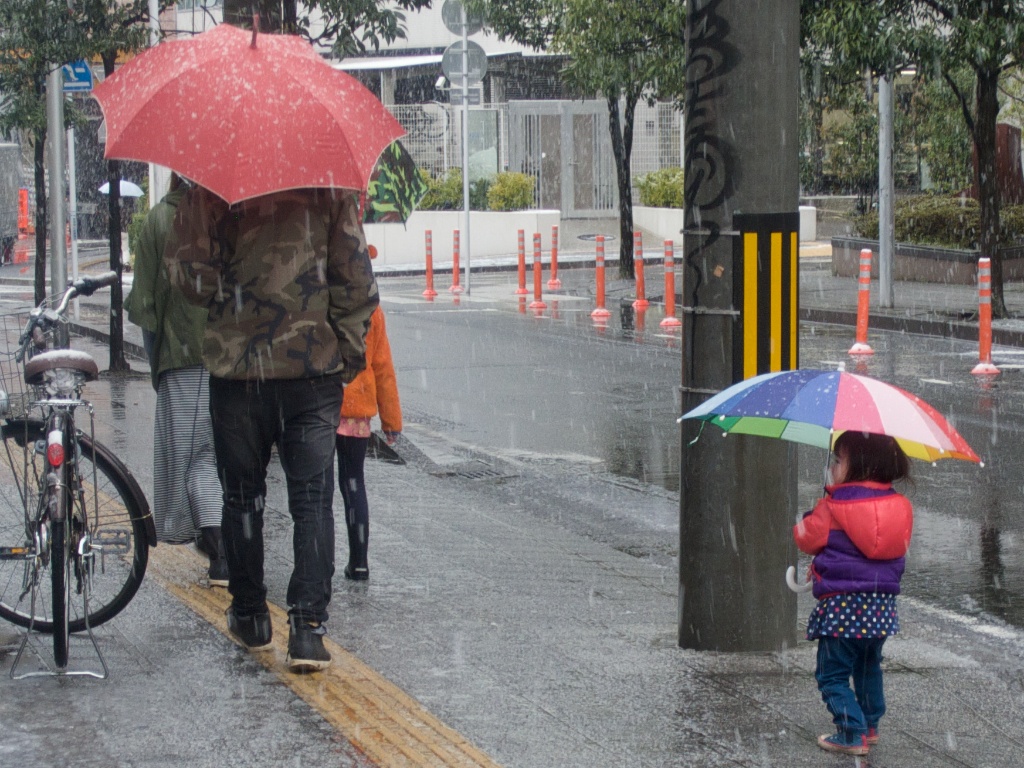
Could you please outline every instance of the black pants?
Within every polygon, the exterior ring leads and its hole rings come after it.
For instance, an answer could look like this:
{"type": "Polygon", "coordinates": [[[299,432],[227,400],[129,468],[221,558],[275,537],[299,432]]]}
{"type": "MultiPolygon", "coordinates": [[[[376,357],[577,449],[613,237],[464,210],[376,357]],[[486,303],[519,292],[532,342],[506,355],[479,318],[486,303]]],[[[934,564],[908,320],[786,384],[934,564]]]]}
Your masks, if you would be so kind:
{"type": "Polygon", "coordinates": [[[334,567],[333,469],[335,437],[342,400],[341,376],[289,380],[237,381],[210,377],[210,401],[216,456],[224,494],[223,537],[229,572],[229,589],[236,614],[244,617],[265,608],[263,520],[267,472],[272,446],[276,445],[287,484],[288,504],[293,523],[294,565],[287,592],[288,612],[305,621],[326,622],[334,567]]]}
{"type": "Polygon", "coordinates": [[[346,523],[349,545],[349,564],[354,567],[367,567],[367,559],[369,511],[364,476],[364,463],[369,439],[338,435],[336,442],[338,461],[338,471],[339,489],[343,498],[346,516],[346,523]]]}

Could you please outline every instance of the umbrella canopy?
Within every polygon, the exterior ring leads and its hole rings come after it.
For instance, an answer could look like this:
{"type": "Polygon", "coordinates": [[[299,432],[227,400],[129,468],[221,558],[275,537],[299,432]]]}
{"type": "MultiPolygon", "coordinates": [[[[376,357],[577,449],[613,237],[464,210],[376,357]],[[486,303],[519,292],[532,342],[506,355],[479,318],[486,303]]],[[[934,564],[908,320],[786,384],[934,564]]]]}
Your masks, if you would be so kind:
{"type": "Polygon", "coordinates": [[[428,185],[409,153],[400,142],[396,141],[387,147],[378,160],[369,182],[363,220],[367,223],[406,222],[414,209],[422,199],[428,190],[428,185]]]}
{"type": "Polygon", "coordinates": [[[377,159],[386,146],[405,133],[400,124],[371,92],[350,76],[329,66],[306,41],[292,35],[259,35],[223,23],[193,38],[166,42],[145,51],[100,84],[92,91],[103,111],[107,132],[105,158],[158,163],[209,189],[230,203],[278,191],[308,187],[365,190],[377,159]]]}
{"type": "Polygon", "coordinates": [[[679,418],[698,419],[715,425],[727,432],[766,436],[830,449],[843,431],[859,431],[894,437],[908,456],[931,461],[948,458],[980,462],[979,458],[957,431],[930,405],[915,395],[875,379],[842,371],[798,370],[764,374],[735,384],[679,418]]]}
{"type": "MultiPolygon", "coordinates": [[[[141,187],[134,183],[123,179],[119,180],[119,192],[121,197],[141,197],[144,193],[141,187]]],[[[110,190],[110,182],[106,182],[97,189],[101,194],[109,194],[110,190]]]]}

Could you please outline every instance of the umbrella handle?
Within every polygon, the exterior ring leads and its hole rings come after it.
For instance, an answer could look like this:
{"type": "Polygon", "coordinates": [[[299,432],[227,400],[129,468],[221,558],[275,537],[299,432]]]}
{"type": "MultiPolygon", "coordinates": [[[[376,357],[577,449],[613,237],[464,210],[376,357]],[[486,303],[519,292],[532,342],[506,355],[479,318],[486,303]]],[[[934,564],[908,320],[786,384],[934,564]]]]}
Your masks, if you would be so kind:
{"type": "Polygon", "coordinates": [[[802,583],[796,582],[796,570],[794,566],[790,565],[786,571],[786,582],[788,587],[794,592],[798,593],[805,592],[811,589],[813,585],[810,581],[802,583]]]}

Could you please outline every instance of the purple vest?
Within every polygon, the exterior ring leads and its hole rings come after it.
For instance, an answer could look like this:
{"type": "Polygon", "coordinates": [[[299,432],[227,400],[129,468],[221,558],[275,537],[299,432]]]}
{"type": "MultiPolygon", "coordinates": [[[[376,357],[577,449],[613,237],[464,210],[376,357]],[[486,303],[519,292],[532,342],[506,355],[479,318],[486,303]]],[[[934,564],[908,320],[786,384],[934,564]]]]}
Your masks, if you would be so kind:
{"type": "MultiPolygon", "coordinates": [[[[839,593],[872,592],[900,594],[900,581],[905,568],[905,557],[883,560],[873,560],[865,557],[842,530],[834,529],[829,532],[827,546],[812,560],[812,569],[816,577],[813,582],[813,595],[817,598],[839,593]]],[[[892,494],[894,501],[899,495],[893,490],[878,491],[860,486],[852,485],[837,488],[833,496],[836,500],[850,501],[860,498],[878,499],[892,494]]]]}

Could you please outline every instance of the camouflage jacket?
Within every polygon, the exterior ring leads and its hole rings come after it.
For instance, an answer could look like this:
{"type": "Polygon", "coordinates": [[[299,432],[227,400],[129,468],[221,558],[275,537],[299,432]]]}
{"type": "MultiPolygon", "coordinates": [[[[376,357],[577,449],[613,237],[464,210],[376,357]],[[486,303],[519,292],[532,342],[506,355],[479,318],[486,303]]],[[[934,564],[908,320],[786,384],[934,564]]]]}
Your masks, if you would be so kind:
{"type": "Polygon", "coordinates": [[[212,375],[222,378],[248,380],[307,378],[341,372],[346,383],[365,367],[365,337],[379,298],[355,198],[350,192],[308,189],[275,193],[230,206],[205,189],[191,190],[180,203],[174,225],[176,237],[164,255],[170,280],[190,301],[209,310],[203,342],[203,362],[212,375]]]}

